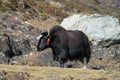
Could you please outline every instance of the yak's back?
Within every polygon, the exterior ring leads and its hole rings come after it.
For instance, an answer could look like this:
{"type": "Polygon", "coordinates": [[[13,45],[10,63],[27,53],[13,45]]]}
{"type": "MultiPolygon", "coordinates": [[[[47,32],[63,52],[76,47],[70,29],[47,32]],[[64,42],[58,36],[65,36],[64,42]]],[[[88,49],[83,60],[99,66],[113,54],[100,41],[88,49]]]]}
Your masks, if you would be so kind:
{"type": "Polygon", "coordinates": [[[57,25],[58,26],[53,26],[55,27],[51,28],[50,33],[51,36],[57,34],[58,33],[62,33],[67,31],[62,27],[57,25]]]}

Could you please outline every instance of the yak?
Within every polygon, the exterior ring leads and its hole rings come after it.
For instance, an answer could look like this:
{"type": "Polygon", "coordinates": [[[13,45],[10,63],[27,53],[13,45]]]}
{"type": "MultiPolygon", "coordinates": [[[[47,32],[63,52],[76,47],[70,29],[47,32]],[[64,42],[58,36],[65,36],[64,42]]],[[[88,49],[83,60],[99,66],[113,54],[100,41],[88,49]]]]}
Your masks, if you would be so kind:
{"type": "Polygon", "coordinates": [[[57,25],[58,26],[53,26],[55,27],[51,28],[49,32],[48,31],[42,32],[40,36],[39,35],[39,39],[37,47],[37,51],[41,51],[49,47],[52,49],[53,53],[53,59],[57,61],[59,61],[60,65],[60,67],[64,67],[64,63],[68,61],[69,60],[79,60],[84,64],[84,68],[86,68],[86,66],[88,63],[90,59],[91,53],[89,41],[88,37],[81,31],[75,30],[67,30],[62,27],[57,25]]]}

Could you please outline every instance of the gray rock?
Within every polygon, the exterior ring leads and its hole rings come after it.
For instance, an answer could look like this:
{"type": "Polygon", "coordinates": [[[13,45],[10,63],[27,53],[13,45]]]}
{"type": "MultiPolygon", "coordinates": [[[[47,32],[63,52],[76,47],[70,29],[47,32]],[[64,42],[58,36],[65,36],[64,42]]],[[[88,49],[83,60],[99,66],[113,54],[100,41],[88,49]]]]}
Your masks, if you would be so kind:
{"type": "MultiPolygon", "coordinates": [[[[31,48],[31,43],[30,45],[31,41],[30,43],[31,39],[28,37],[25,36],[31,33],[30,32],[33,28],[34,27],[24,24],[23,25],[23,20],[17,15],[13,12],[14,13],[10,12],[3,12],[3,14],[4,15],[0,16],[0,50],[1,54],[0,55],[4,55],[5,56],[0,56],[0,63],[5,63],[15,56],[25,55],[29,53],[32,49],[31,48]]],[[[13,61],[11,62],[16,62],[17,59],[13,61]]],[[[32,39],[33,43],[35,39],[36,42],[35,38],[33,41],[32,39]]]]}
{"type": "Polygon", "coordinates": [[[80,14],[81,15],[74,15],[64,19],[61,24],[61,26],[62,26],[68,30],[80,30],[87,34],[90,40],[93,44],[94,45],[102,44],[102,45],[106,46],[117,43],[120,43],[120,26],[119,21],[118,19],[111,16],[104,16],[97,14],[88,15],[84,15],[80,14]]]}
{"type": "Polygon", "coordinates": [[[47,50],[42,51],[41,55],[36,58],[36,63],[40,66],[53,66],[56,67],[54,66],[58,67],[59,66],[59,62],[54,61],[53,58],[52,50],[51,49],[47,49],[47,50]]]}

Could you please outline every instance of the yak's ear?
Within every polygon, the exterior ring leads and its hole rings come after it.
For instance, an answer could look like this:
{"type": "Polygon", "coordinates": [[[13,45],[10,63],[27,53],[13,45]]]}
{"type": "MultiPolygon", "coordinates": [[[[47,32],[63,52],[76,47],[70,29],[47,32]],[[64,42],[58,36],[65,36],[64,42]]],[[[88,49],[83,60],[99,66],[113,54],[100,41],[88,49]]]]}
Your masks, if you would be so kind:
{"type": "Polygon", "coordinates": [[[41,33],[42,35],[47,36],[48,35],[48,31],[45,31],[41,33]]]}

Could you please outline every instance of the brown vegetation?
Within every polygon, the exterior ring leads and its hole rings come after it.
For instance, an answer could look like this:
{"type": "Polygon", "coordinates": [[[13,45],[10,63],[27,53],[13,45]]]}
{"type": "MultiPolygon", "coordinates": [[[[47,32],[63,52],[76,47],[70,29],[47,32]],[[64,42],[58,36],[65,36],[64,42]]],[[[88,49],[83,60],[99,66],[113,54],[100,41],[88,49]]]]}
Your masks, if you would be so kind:
{"type": "Polygon", "coordinates": [[[57,21],[61,22],[63,19],[64,18],[72,14],[73,13],[81,13],[81,12],[86,14],[97,13],[101,14],[114,16],[119,18],[120,20],[120,11],[119,11],[120,9],[107,4],[105,1],[101,2],[96,0],[73,0],[75,1],[69,0],[51,0],[47,1],[43,0],[17,0],[19,1],[15,0],[2,0],[0,3],[0,9],[1,11],[5,11],[9,10],[16,11],[20,12],[22,17],[24,20],[33,19],[40,19],[45,20],[51,17],[51,16],[56,17],[57,21]]]}

